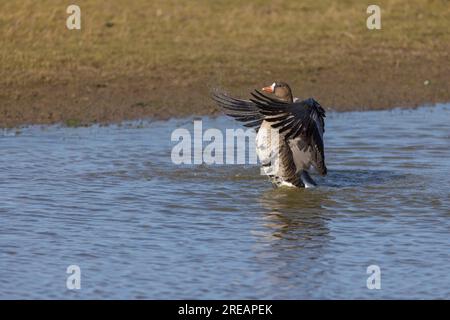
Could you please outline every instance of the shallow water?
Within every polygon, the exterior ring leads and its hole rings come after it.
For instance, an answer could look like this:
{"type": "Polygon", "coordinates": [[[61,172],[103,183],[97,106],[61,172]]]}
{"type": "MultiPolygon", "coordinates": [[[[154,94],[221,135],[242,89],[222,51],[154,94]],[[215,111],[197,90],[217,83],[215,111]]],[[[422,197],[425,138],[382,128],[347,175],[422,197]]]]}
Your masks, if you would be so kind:
{"type": "MultiPolygon", "coordinates": [[[[118,126],[80,128],[34,127],[0,132],[0,298],[164,298],[229,299],[254,298],[277,299],[326,298],[450,298],[449,246],[450,218],[450,104],[430,108],[376,112],[328,113],[326,125],[326,152],[329,175],[324,178],[315,177],[320,186],[313,190],[274,189],[254,165],[175,166],[171,161],[171,133],[177,127],[192,128],[192,119],[144,123],[130,123],[118,126]],[[81,290],[66,289],[67,267],[73,264],[81,267],[81,290]],[[369,290],[366,285],[368,265],[379,265],[381,272],[381,290],[369,290]]],[[[240,125],[226,117],[203,119],[203,128],[236,128],[240,125]]]]}

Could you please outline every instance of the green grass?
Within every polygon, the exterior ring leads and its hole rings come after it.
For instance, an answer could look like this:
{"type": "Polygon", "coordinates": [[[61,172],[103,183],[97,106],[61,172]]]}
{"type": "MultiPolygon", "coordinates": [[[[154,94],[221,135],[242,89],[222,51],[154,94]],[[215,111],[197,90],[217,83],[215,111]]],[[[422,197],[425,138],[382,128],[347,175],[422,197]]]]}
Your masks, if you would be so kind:
{"type": "MultiPolygon", "coordinates": [[[[155,79],[164,76],[164,70],[170,71],[174,84],[182,85],[206,74],[221,80],[232,78],[239,84],[248,83],[249,79],[265,71],[276,75],[305,70],[314,70],[318,67],[331,67],[329,54],[357,54],[364,45],[382,54],[386,51],[400,57],[404,50],[431,48],[450,42],[450,1],[431,1],[379,1],[382,11],[382,32],[369,32],[365,26],[367,4],[360,1],[251,1],[150,1],[142,0],[120,1],[77,1],[82,13],[82,31],[68,31],[65,26],[67,1],[37,1],[26,0],[21,1],[3,1],[0,5],[0,27],[2,32],[0,52],[3,72],[9,75],[1,81],[15,82],[42,81],[53,79],[69,81],[79,73],[97,72],[103,77],[119,77],[125,75],[154,74],[155,79]]],[[[431,49],[429,55],[436,54],[431,49]]]]}
{"type": "MultiPolygon", "coordinates": [[[[356,1],[279,0],[265,1],[219,0],[181,1],[143,0],[75,1],[81,7],[82,31],[68,31],[65,26],[67,1],[49,0],[0,1],[0,88],[4,89],[0,99],[10,106],[15,98],[36,87],[59,85],[82,88],[85,83],[92,82],[99,85],[135,79],[144,81],[149,92],[155,91],[154,96],[142,102],[160,108],[173,98],[174,92],[199,92],[183,103],[206,105],[201,100],[212,86],[222,86],[243,94],[252,88],[280,79],[288,81],[308,93],[317,94],[318,81],[324,82],[334,75],[348,74],[349,84],[365,82],[350,72],[369,73],[385,68],[380,78],[389,78],[388,69],[406,62],[413,67],[419,60],[425,64],[448,59],[450,36],[450,0],[407,0],[377,1],[382,11],[382,31],[370,31],[366,29],[367,6],[373,2],[356,1]]],[[[333,87],[329,84],[330,97],[325,96],[326,102],[338,104],[344,97],[339,98],[339,93],[331,92],[333,87]]],[[[401,81],[408,85],[410,75],[404,75],[401,81]]]]}
{"type": "Polygon", "coordinates": [[[82,124],[80,120],[76,119],[68,119],[65,121],[65,125],[68,127],[72,127],[74,128],[76,127],[80,127],[82,124]]]}

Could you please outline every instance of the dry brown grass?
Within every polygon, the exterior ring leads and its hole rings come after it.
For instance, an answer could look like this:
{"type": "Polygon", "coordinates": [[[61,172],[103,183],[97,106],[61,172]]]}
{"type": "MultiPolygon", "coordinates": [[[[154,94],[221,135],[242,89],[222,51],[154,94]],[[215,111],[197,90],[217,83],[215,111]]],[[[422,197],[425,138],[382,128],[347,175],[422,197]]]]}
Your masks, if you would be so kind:
{"type": "Polygon", "coordinates": [[[82,9],[82,31],[68,31],[65,26],[67,2],[54,0],[1,1],[0,6],[0,29],[1,35],[0,58],[0,126],[7,126],[30,122],[49,123],[77,118],[83,122],[108,121],[147,116],[165,116],[214,112],[207,93],[211,87],[220,86],[241,95],[254,88],[278,79],[290,82],[300,96],[314,96],[326,105],[340,110],[387,107],[449,100],[450,0],[405,0],[377,1],[382,10],[382,31],[369,31],[365,26],[367,3],[360,1],[251,1],[148,1],[144,0],[74,1],[82,9]],[[431,81],[429,86],[423,86],[425,80],[431,81]]]}

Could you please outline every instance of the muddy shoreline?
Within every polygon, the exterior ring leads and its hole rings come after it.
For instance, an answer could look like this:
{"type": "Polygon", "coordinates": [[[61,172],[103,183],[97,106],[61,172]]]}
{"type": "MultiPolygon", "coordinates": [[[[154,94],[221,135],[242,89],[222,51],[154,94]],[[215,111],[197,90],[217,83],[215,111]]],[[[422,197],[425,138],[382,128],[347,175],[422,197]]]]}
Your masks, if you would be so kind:
{"type": "Polygon", "coordinates": [[[344,111],[355,110],[374,110],[398,107],[413,107],[450,101],[450,9],[445,1],[424,2],[419,0],[381,2],[383,29],[370,31],[366,27],[366,7],[356,0],[346,3],[307,1],[244,2],[235,0],[224,2],[198,1],[180,6],[175,2],[138,0],[125,7],[121,1],[112,0],[107,3],[80,1],[84,19],[81,31],[69,31],[64,27],[65,5],[55,6],[50,2],[25,1],[0,3],[3,36],[0,51],[0,127],[4,128],[35,124],[63,123],[69,126],[75,126],[149,118],[156,119],[221,114],[209,96],[212,89],[218,88],[238,97],[248,97],[249,92],[278,80],[288,82],[298,98],[314,97],[328,110],[344,111]]]}
{"type": "MultiPolygon", "coordinates": [[[[195,115],[216,115],[222,113],[209,97],[210,91],[216,88],[226,91],[233,95],[244,98],[248,96],[248,92],[269,83],[270,79],[253,84],[246,84],[239,88],[216,85],[206,86],[209,80],[199,81],[183,86],[152,85],[152,78],[141,77],[139,78],[106,80],[80,78],[72,82],[62,83],[55,81],[27,84],[22,87],[15,86],[1,87],[2,95],[0,103],[0,127],[6,128],[34,124],[50,124],[61,123],[71,126],[78,126],[99,123],[113,123],[125,120],[146,119],[165,119],[195,115]]],[[[432,64],[418,65],[413,62],[405,61],[401,69],[392,74],[390,66],[361,70],[344,65],[328,70],[320,70],[314,74],[314,80],[292,84],[295,95],[305,98],[313,96],[328,110],[341,111],[376,110],[398,107],[414,107],[450,101],[449,78],[450,70],[441,67],[445,61],[436,61],[432,64]]]]}

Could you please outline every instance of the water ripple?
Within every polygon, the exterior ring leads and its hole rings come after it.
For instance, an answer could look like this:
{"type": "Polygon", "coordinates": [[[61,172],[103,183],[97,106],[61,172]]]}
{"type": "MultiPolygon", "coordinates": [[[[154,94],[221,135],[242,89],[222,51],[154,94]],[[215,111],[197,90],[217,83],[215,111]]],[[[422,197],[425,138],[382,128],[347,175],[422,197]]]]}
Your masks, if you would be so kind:
{"type": "MultiPolygon", "coordinates": [[[[432,108],[370,112],[330,113],[327,118],[326,144],[329,173],[327,177],[316,177],[320,187],[313,190],[273,189],[255,165],[191,165],[177,166],[171,163],[171,132],[178,127],[192,128],[192,118],[165,122],[144,122],[90,128],[34,127],[0,132],[2,150],[0,180],[0,298],[56,298],[69,299],[102,298],[234,298],[288,299],[303,298],[450,298],[448,239],[450,228],[450,155],[449,104],[432,108]],[[66,289],[66,268],[73,263],[82,268],[82,289],[74,292],[66,289]],[[366,267],[372,264],[380,265],[382,272],[382,290],[376,291],[366,289],[366,267]]],[[[203,119],[203,128],[233,128],[239,126],[229,118],[203,119]]]]}

